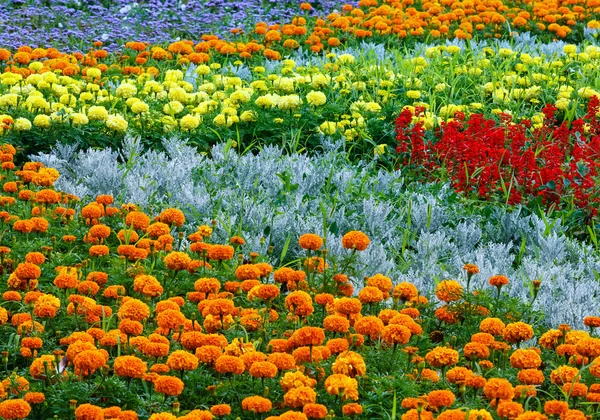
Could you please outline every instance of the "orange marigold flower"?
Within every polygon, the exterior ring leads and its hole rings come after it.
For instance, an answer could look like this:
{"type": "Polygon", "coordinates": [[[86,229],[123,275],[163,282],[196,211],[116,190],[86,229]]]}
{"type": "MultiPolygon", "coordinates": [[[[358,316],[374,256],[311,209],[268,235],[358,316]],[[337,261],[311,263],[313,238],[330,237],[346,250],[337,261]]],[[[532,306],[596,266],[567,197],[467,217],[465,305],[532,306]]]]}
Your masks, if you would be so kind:
{"type": "Polygon", "coordinates": [[[357,376],[364,376],[366,373],[366,365],[363,358],[360,354],[354,352],[348,351],[344,353],[339,355],[336,359],[332,366],[332,372],[338,374],[343,374],[353,378],[357,376]]]}
{"type": "MultiPolygon", "coordinates": [[[[164,235],[169,235],[172,229],[167,224],[160,222],[156,222],[152,224],[147,228],[146,227],[146,232],[150,238],[156,239],[164,235]]],[[[131,237],[129,242],[136,242],[131,237]]]]}
{"type": "MultiPolygon", "coordinates": [[[[554,384],[558,385],[562,385],[566,383],[571,383],[576,380],[579,381],[579,369],[571,366],[563,365],[552,371],[550,379],[554,384]]],[[[594,374],[590,366],[590,373],[594,374]]]]}
{"type": "Polygon", "coordinates": [[[85,350],[76,355],[72,363],[74,364],[76,373],[86,376],[91,375],[97,370],[103,367],[107,363],[108,359],[108,354],[103,350],[100,351],[96,350],[85,350]]]}
{"type": "Polygon", "coordinates": [[[230,238],[230,243],[234,245],[238,245],[242,246],[245,244],[245,240],[241,237],[237,236],[234,236],[230,238]]]}
{"type": "Polygon", "coordinates": [[[594,358],[600,356],[600,339],[596,338],[588,337],[590,338],[584,338],[578,341],[576,345],[576,349],[578,354],[585,357],[594,358]]]}
{"type": "Polygon", "coordinates": [[[520,420],[548,420],[547,416],[546,416],[542,414],[537,411],[526,411],[520,415],[515,419],[520,420]]]}
{"type": "Polygon", "coordinates": [[[150,309],[147,304],[137,299],[130,298],[124,302],[119,309],[117,314],[121,319],[125,318],[130,319],[136,321],[141,321],[149,317],[150,313],[150,309]]]}
{"type": "MultiPolygon", "coordinates": [[[[361,318],[354,323],[354,329],[357,333],[369,336],[373,340],[378,340],[379,336],[384,329],[384,324],[382,320],[377,317],[373,316],[368,316],[361,318]]],[[[343,319],[343,317],[338,317],[343,319]]]]}
{"type": "Polygon", "coordinates": [[[515,343],[531,339],[534,335],[533,329],[530,325],[523,322],[514,322],[516,323],[511,323],[506,326],[502,334],[503,338],[510,343],[515,343]]]}
{"type": "Polygon", "coordinates": [[[137,357],[133,356],[119,356],[114,361],[114,371],[116,375],[124,377],[133,378],[142,378],[147,371],[147,364],[142,360],[137,357]]]}
{"type": "Polygon", "coordinates": [[[119,330],[128,335],[138,336],[142,334],[143,330],[143,326],[140,322],[127,319],[122,319],[118,325],[119,330]]]}
{"type": "Polygon", "coordinates": [[[125,223],[127,227],[132,227],[137,230],[145,231],[149,227],[150,223],[150,219],[145,213],[137,211],[132,211],[127,214],[125,219],[125,223]]]}
{"type": "Polygon", "coordinates": [[[358,294],[358,298],[362,303],[367,303],[365,304],[380,302],[384,299],[384,294],[379,288],[371,286],[365,286],[358,294]]]}
{"type": "Polygon", "coordinates": [[[492,344],[495,340],[494,338],[491,334],[485,333],[476,333],[471,336],[471,341],[484,344],[488,346],[492,344]]]}
{"type": "Polygon", "coordinates": [[[358,399],[358,383],[355,379],[343,374],[331,374],[325,381],[324,385],[327,392],[332,395],[336,396],[340,395],[345,400],[349,399],[356,400],[358,399]]]}
{"type": "Polygon", "coordinates": [[[177,350],[170,354],[168,358],[166,363],[169,368],[173,370],[179,371],[188,370],[194,370],[198,367],[199,361],[197,357],[190,353],[186,351],[182,350],[177,350]]]}
{"type": "Polygon", "coordinates": [[[523,406],[519,403],[510,401],[504,401],[499,403],[496,410],[499,417],[504,418],[511,420],[515,419],[524,412],[523,406]]]}
{"type": "Polygon", "coordinates": [[[323,246],[323,239],[318,235],[309,233],[301,235],[299,239],[299,243],[300,247],[306,250],[310,250],[315,251],[319,249],[323,246]]]}
{"type": "Polygon", "coordinates": [[[261,361],[255,362],[250,366],[249,372],[251,376],[259,378],[272,378],[276,376],[278,369],[276,365],[270,362],[266,361],[261,361]]]}
{"type": "MultiPolygon", "coordinates": [[[[57,204],[60,200],[60,195],[54,190],[45,189],[37,192],[36,194],[35,201],[39,203],[52,204],[57,204]]],[[[101,212],[100,215],[96,217],[91,218],[97,218],[101,216],[101,212]]],[[[83,208],[82,210],[82,216],[83,214],[83,208]]]]}
{"type": "Polygon", "coordinates": [[[485,395],[489,400],[498,399],[507,400],[511,400],[514,396],[514,390],[512,384],[508,380],[500,378],[490,378],[487,382],[483,390],[485,395]]]}
{"type": "Polygon", "coordinates": [[[287,309],[292,313],[299,316],[309,316],[314,312],[314,308],[312,304],[312,300],[309,294],[305,292],[301,291],[295,291],[290,293],[289,293],[285,300],[285,304],[287,309]]]}
{"type": "Polygon", "coordinates": [[[170,270],[176,271],[187,270],[188,265],[191,263],[191,259],[187,253],[181,252],[172,252],[164,257],[165,266],[170,270]]]}
{"type": "MultiPolygon", "coordinates": [[[[402,413],[401,419],[404,420],[433,420],[433,416],[432,412],[425,410],[421,410],[420,412],[416,409],[412,409],[407,412],[403,414],[402,413]]],[[[487,420],[491,420],[491,416],[490,419],[484,419],[487,420]]],[[[471,410],[471,412],[473,411],[475,410],[471,410]]],[[[365,0],[360,0],[363,1],[365,0]]]]}
{"type": "Polygon", "coordinates": [[[54,280],[54,285],[60,288],[65,289],[71,289],[76,288],[79,282],[78,278],[78,274],[75,268],[69,267],[69,268],[63,266],[54,280]]]}
{"type": "Polygon", "coordinates": [[[303,413],[310,419],[322,419],[326,417],[328,413],[328,410],[326,406],[321,404],[310,403],[303,406],[303,413]]]}
{"type": "Polygon", "coordinates": [[[447,371],[446,376],[447,381],[451,383],[466,382],[466,380],[474,376],[474,372],[469,369],[464,367],[455,367],[447,371]]]}
{"type": "Polygon", "coordinates": [[[384,293],[384,297],[387,298],[389,297],[389,292],[392,290],[393,286],[392,282],[390,278],[378,273],[373,276],[367,279],[367,285],[372,287],[376,287],[384,293]]]}
{"type": "Polygon", "coordinates": [[[11,399],[0,402],[0,417],[8,420],[17,419],[23,419],[27,418],[31,411],[30,405],[25,401],[21,399],[11,399]]]}
{"type": "Polygon", "coordinates": [[[403,345],[409,342],[412,335],[410,329],[403,325],[395,324],[389,324],[383,328],[381,333],[381,337],[383,341],[390,345],[403,345]]]}
{"type": "Polygon", "coordinates": [[[223,261],[232,259],[235,251],[233,247],[228,245],[220,245],[216,244],[211,246],[208,250],[208,258],[214,260],[218,260],[223,261]]]}
{"type": "Polygon", "coordinates": [[[329,264],[325,262],[325,261],[322,257],[318,257],[314,256],[306,259],[303,264],[309,272],[316,271],[323,273],[322,272],[329,267],[329,264]]]}
{"type": "Polygon", "coordinates": [[[585,384],[577,383],[567,383],[563,384],[562,389],[565,393],[571,397],[585,397],[588,392],[588,388],[585,384]]]}
{"type": "Polygon", "coordinates": [[[584,325],[589,327],[591,328],[595,328],[600,327],[600,317],[594,316],[588,316],[584,318],[584,325]]]}
{"type": "Polygon", "coordinates": [[[307,404],[315,403],[317,395],[315,391],[311,387],[303,386],[290,389],[284,396],[284,401],[287,406],[293,408],[298,408],[302,407],[307,404]]]}
{"type": "Polygon", "coordinates": [[[211,407],[210,410],[211,413],[216,416],[224,416],[222,417],[229,415],[231,412],[231,406],[228,404],[219,404],[211,407]]]}
{"type": "Polygon", "coordinates": [[[104,414],[102,408],[91,404],[81,404],[75,411],[75,416],[76,420],[100,420],[104,419],[104,414]]]}
{"type": "Polygon", "coordinates": [[[452,405],[455,400],[455,396],[453,392],[448,390],[435,390],[430,392],[427,396],[427,400],[428,406],[433,408],[438,409],[442,407],[448,407],[452,405]]]}
{"type": "Polygon", "coordinates": [[[457,351],[447,347],[437,347],[427,353],[425,357],[428,364],[433,367],[442,367],[454,365],[458,362],[458,356],[459,356],[457,351]]]}
{"type": "Polygon", "coordinates": [[[468,274],[473,275],[479,273],[479,268],[477,265],[468,263],[470,264],[466,264],[463,266],[463,270],[465,270],[468,274]]]}
{"type": "Polygon", "coordinates": [[[22,263],[18,265],[14,272],[18,278],[25,280],[38,279],[41,275],[41,269],[37,265],[32,263],[26,262],[27,263],[22,263]]]}
{"type": "Polygon", "coordinates": [[[133,284],[134,288],[134,291],[150,297],[155,297],[159,296],[163,293],[164,289],[158,280],[154,276],[146,275],[140,275],[135,277],[133,284]]]}
{"type": "Polygon", "coordinates": [[[92,226],[89,231],[88,235],[93,238],[104,239],[108,238],[110,235],[111,231],[110,227],[101,224],[97,224],[97,225],[92,226]]]}
{"type": "Polygon", "coordinates": [[[438,298],[442,301],[446,302],[450,302],[459,300],[462,298],[463,290],[462,286],[456,281],[452,280],[444,280],[437,285],[435,293],[438,298]]]}
{"type": "Polygon", "coordinates": [[[237,267],[235,274],[236,278],[239,280],[260,279],[261,275],[260,269],[258,269],[255,265],[251,264],[245,264],[237,267]]]}
{"type": "Polygon", "coordinates": [[[296,346],[316,346],[320,345],[324,342],[325,336],[324,332],[322,328],[314,327],[302,327],[294,332],[291,339],[296,346]]]}
{"type": "MultiPolygon", "coordinates": [[[[213,299],[208,301],[204,310],[202,311],[203,315],[208,314],[215,316],[219,316],[230,315],[236,313],[236,308],[232,300],[226,299],[213,299]]],[[[200,308],[202,301],[199,305],[200,308]]]]}
{"type": "Polygon", "coordinates": [[[275,352],[268,355],[268,361],[276,366],[277,370],[291,370],[296,366],[296,362],[293,356],[287,353],[279,352],[275,352]]]}
{"type": "Polygon", "coordinates": [[[38,266],[44,263],[46,259],[44,255],[40,252],[29,252],[28,254],[27,252],[25,259],[27,263],[30,263],[38,265],[38,266]]]}
{"type": "MultiPolygon", "coordinates": [[[[8,301],[19,301],[23,300],[19,292],[10,290],[5,292],[4,292],[2,296],[3,300],[8,301]]],[[[0,324],[2,324],[7,321],[5,319],[3,323],[2,321],[2,317],[0,315],[0,324]]],[[[0,311],[4,310],[5,311],[3,307],[0,311]]]]}
{"type": "Polygon", "coordinates": [[[196,349],[195,354],[199,361],[205,364],[212,365],[216,362],[217,359],[223,355],[223,351],[220,347],[212,345],[202,345],[196,349]]]}
{"type": "Polygon", "coordinates": [[[361,302],[355,298],[349,298],[345,297],[341,298],[334,302],[334,306],[336,311],[346,316],[354,314],[360,313],[362,306],[361,302]]]}
{"type": "Polygon", "coordinates": [[[510,357],[510,362],[512,367],[519,369],[535,369],[540,367],[542,363],[541,357],[535,350],[527,349],[516,349],[510,357]]]}
{"type": "Polygon", "coordinates": [[[489,357],[490,353],[488,346],[482,343],[475,342],[471,342],[464,345],[463,352],[466,357],[470,359],[486,359],[489,357]]]}
{"type": "Polygon", "coordinates": [[[358,231],[351,231],[347,233],[342,237],[342,246],[347,249],[350,249],[359,251],[363,251],[367,248],[370,243],[370,240],[367,235],[362,232],[358,231]]]}
{"type": "Polygon", "coordinates": [[[170,396],[175,396],[180,395],[184,388],[184,383],[178,378],[170,376],[159,376],[154,382],[154,388],[156,392],[170,396]]]}
{"type": "Polygon", "coordinates": [[[504,333],[505,325],[503,321],[497,318],[486,318],[481,321],[479,328],[481,332],[488,333],[495,336],[500,336],[504,333]]]}
{"type": "Polygon", "coordinates": [[[175,225],[181,227],[185,222],[185,218],[184,214],[181,210],[173,208],[169,208],[162,211],[158,217],[159,221],[168,225],[175,225]]]}
{"type": "Polygon", "coordinates": [[[325,306],[326,306],[333,303],[334,301],[334,297],[332,294],[326,293],[321,293],[314,296],[315,302],[320,305],[325,306]]]}
{"type": "Polygon", "coordinates": [[[278,286],[271,284],[260,284],[252,289],[248,295],[249,300],[251,294],[254,296],[266,301],[273,299],[280,294],[280,289],[278,286]]]}
{"type": "Polygon", "coordinates": [[[108,255],[110,251],[108,246],[104,245],[94,245],[90,247],[89,251],[89,255],[93,257],[99,257],[106,256],[108,255]]]}
{"type": "Polygon", "coordinates": [[[226,355],[222,355],[216,360],[215,365],[215,370],[222,374],[226,373],[237,374],[241,374],[244,372],[245,368],[244,362],[238,357],[226,355]]]}
{"type": "Polygon", "coordinates": [[[286,392],[293,388],[303,386],[314,387],[318,381],[305,375],[301,371],[297,370],[292,372],[286,372],[280,381],[280,384],[284,392],[286,392]]]}
{"type": "Polygon", "coordinates": [[[266,413],[272,410],[272,403],[269,399],[258,396],[253,396],[242,399],[242,406],[243,410],[248,411],[255,413],[266,413]]]}
{"type": "Polygon", "coordinates": [[[507,277],[502,275],[497,275],[490,277],[489,282],[490,285],[496,287],[501,287],[508,284],[509,281],[507,277]]]}
{"type": "Polygon", "coordinates": [[[542,371],[537,369],[523,369],[518,372],[517,376],[517,380],[522,384],[529,385],[541,385],[544,381],[544,375],[542,371]]]}
{"type": "Polygon", "coordinates": [[[24,396],[23,398],[27,403],[32,404],[40,404],[44,402],[45,400],[45,395],[41,392],[27,392],[24,396]]]}
{"type": "Polygon", "coordinates": [[[544,402],[544,413],[553,416],[557,415],[562,417],[569,409],[568,403],[564,401],[551,400],[544,402]]]}
{"type": "Polygon", "coordinates": [[[199,278],[194,284],[194,289],[199,292],[208,293],[216,293],[220,290],[221,284],[218,279],[214,278],[199,278]]]}
{"type": "Polygon", "coordinates": [[[418,290],[414,284],[407,282],[403,282],[394,287],[393,292],[393,297],[400,300],[405,301],[410,301],[418,296],[418,290]]]}

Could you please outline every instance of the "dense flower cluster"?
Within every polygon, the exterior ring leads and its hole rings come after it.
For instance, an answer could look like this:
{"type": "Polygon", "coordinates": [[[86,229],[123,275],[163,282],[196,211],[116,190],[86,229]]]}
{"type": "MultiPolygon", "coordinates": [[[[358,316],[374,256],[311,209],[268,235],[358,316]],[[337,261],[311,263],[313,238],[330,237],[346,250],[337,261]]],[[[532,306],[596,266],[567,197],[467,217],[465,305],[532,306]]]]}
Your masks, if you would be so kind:
{"type": "MultiPolygon", "coordinates": [[[[528,119],[515,123],[510,116],[503,114],[500,122],[476,113],[467,118],[457,109],[453,121],[442,124],[439,140],[432,142],[427,140],[424,134],[423,123],[418,120],[420,110],[416,113],[417,121],[411,110],[404,110],[396,120],[397,150],[406,164],[410,163],[422,167],[433,177],[443,169],[457,191],[487,199],[499,198],[509,204],[541,202],[542,206],[575,206],[589,212],[590,216],[597,216],[600,200],[596,186],[600,161],[598,157],[600,122],[598,118],[599,97],[594,94],[588,102],[586,115],[569,124],[557,118],[558,108],[552,105],[546,106],[540,120],[528,119]]],[[[497,285],[506,281],[497,275],[491,282],[497,285]]]]}
{"type": "MultiPolygon", "coordinates": [[[[357,253],[366,251],[371,241],[364,232],[352,231],[343,236],[341,258],[323,251],[325,240],[312,232],[298,237],[307,261],[322,258],[321,270],[299,261],[296,268],[273,266],[274,258],[249,251],[241,240],[231,241],[236,247],[210,241],[218,222],[187,233],[190,240],[186,249],[175,240],[186,236],[185,216],[173,207],[153,217],[132,205],[114,206],[112,197],[100,196],[90,203],[54,190],[52,184],[35,185],[36,176],[50,170],[30,161],[21,166],[5,165],[4,199],[14,198],[4,222],[14,243],[1,266],[7,273],[2,288],[1,337],[20,336],[19,345],[6,347],[5,364],[12,373],[5,376],[0,388],[0,417],[18,419],[73,410],[76,419],[99,418],[201,418],[268,413],[273,418],[324,418],[329,411],[348,416],[378,416],[371,408],[376,389],[386,389],[399,377],[411,383],[410,393],[400,402],[405,420],[420,416],[466,418],[465,403],[488,419],[495,410],[498,416],[521,419],[570,411],[584,415],[594,408],[586,403],[598,401],[600,340],[590,333],[563,325],[547,332],[532,325],[530,306],[509,304],[498,298],[510,279],[499,274],[489,278],[486,289],[470,291],[462,279],[440,281],[433,296],[423,296],[412,283],[397,281],[378,272],[361,279],[354,274],[357,253]],[[100,389],[105,381],[123,388],[118,397],[105,390],[85,401],[54,400],[64,386],[85,383],[100,389]],[[28,232],[14,228],[25,216],[46,220],[42,232],[28,232]],[[538,392],[543,412],[525,410],[525,398],[538,392]],[[87,250],[102,243],[109,250],[102,256],[89,255],[87,250]],[[49,234],[76,237],[59,245],[49,234]],[[150,391],[161,398],[148,413],[145,408],[152,399],[150,391]],[[18,196],[23,189],[32,190],[33,203],[18,196]],[[375,369],[391,376],[376,379],[368,374],[375,369]],[[80,255],[84,263],[68,265],[73,254],[80,255]],[[358,285],[358,293],[346,295],[346,285],[358,285]],[[226,397],[233,392],[241,396],[236,403],[226,397]],[[37,241],[34,249],[27,245],[27,236],[37,241]],[[74,209],[72,220],[60,208],[74,209]],[[127,410],[118,406],[123,397],[127,402],[127,410]],[[526,344],[536,337],[540,347],[526,344]],[[46,200],[53,192],[57,200],[46,200]]],[[[14,148],[1,146],[5,163],[14,163],[14,148]]],[[[466,264],[468,279],[479,274],[478,266],[466,264]]],[[[584,321],[589,327],[600,325],[593,316],[584,321]]]]}

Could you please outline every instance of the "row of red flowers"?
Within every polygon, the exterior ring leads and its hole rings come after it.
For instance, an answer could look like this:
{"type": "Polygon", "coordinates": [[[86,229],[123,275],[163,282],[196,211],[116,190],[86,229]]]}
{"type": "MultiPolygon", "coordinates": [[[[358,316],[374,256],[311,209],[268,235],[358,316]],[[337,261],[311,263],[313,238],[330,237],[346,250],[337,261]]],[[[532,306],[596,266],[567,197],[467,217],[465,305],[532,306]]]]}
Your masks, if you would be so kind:
{"type": "Polygon", "coordinates": [[[486,199],[501,199],[509,204],[528,203],[541,200],[545,208],[554,205],[560,208],[575,207],[586,211],[593,216],[597,214],[600,203],[600,193],[597,187],[598,170],[600,163],[600,122],[598,118],[599,99],[594,95],[589,101],[587,115],[571,122],[561,120],[556,107],[548,104],[543,110],[543,123],[536,127],[528,118],[515,123],[509,115],[501,114],[499,121],[479,114],[472,114],[467,118],[464,113],[457,112],[449,122],[443,122],[430,138],[419,119],[423,109],[417,109],[414,114],[408,109],[403,110],[396,120],[397,152],[400,156],[402,164],[417,167],[426,178],[434,180],[446,175],[456,191],[486,199]]]}

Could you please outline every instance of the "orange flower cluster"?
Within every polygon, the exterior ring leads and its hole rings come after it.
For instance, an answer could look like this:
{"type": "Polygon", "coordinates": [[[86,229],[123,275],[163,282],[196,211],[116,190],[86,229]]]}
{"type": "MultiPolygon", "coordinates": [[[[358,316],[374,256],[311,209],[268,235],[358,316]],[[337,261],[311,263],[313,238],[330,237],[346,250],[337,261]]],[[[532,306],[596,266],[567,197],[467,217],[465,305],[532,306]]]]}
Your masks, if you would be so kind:
{"type": "MultiPolygon", "coordinates": [[[[112,200],[100,195],[93,204],[79,204],[75,208],[82,216],[70,222],[51,216],[63,200],[45,202],[39,217],[46,217],[51,235],[73,234],[74,240],[60,245],[46,235],[30,232],[42,246],[34,251],[15,238],[12,249],[2,250],[2,268],[7,268],[0,309],[0,324],[20,345],[7,357],[17,373],[0,382],[0,417],[14,419],[36,416],[38,407],[51,411],[44,392],[53,385],[69,381],[101,384],[104,380],[123,381],[142,408],[150,390],[172,405],[172,413],[156,412],[150,418],[202,419],[214,416],[248,416],[273,414],[273,419],[326,418],[332,409],[336,416],[376,417],[368,388],[399,373],[415,392],[401,402],[403,420],[465,420],[468,415],[483,419],[502,418],[526,420],[552,416],[583,419],[600,401],[600,340],[592,333],[564,325],[544,332],[518,319],[517,312],[495,301],[493,318],[483,304],[509,279],[498,275],[485,290],[467,294],[459,281],[443,280],[434,292],[439,300],[430,301],[410,282],[397,283],[382,273],[369,273],[356,295],[346,296],[338,285],[357,283],[353,269],[340,273],[342,265],[321,254],[333,267],[320,270],[272,267],[270,257],[251,253],[238,241],[235,247],[210,243],[212,228],[204,226],[190,236],[203,247],[201,252],[170,249],[162,238],[184,220],[175,208],[160,214],[156,219],[128,206],[109,216],[112,200]],[[148,250],[147,258],[134,259],[109,253],[105,259],[88,258],[89,244],[96,240],[112,250],[122,246],[148,250]],[[187,269],[194,253],[204,261],[216,261],[214,269],[198,265],[201,275],[187,269]],[[54,267],[64,261],[58,253],[85,255],[86,263],[54,267]],[[251,395],[246,384],[264,382],[265,395],[251,395]],[[233,392],[240,395],[239,403],[214,405],[233,392]],[[213,382],[206,393],[194,392],[200,381],[213,382]],[[542,411],[524,403],[528,397],[538,397],[542,411]],[[111,235],[125,225],[123,237],[111,235]],[[536,336],[539,349],[526,342],[536,336]],[[146,239],[153,242],[148,248],[138,248],[146,239]],[[152,239],[143,236],[154,230],[159,235],[152,239]],[[54,284],[47,278],[56,269],[54,284]],[[335,398],[339,405],[324,405],[335,398]],[[203,404],[211,411],[194,409],[203,404]],[[472,405],[468,414],[463,405],[472,405]],[[234,250],[242,255],[234,260],[234,250]]],[[[76,418],[137,419],[137,414],[123,408],[65,402],[61,410],[71,409],[76,418]]],[[[365,235],[356,231],[348,235],[343,257],[350,267],[357,252],[369,245],[365,235]]],[[[312,252],[321,248],[316,238],[305,235],[299,243],[312,252]]],[[[587,317],[582,323],[593,331],[600,324],[596,317],[587,317]]],[[[17,215],[16,207],[31,205],[20,201],[9,210],[17,215]]],[[[7,182],[13,182],[14,173],[6,172],[7,182]]],[[[27,185],[38,192],[47,186],[27,185]]],[[[384,393],[391,381],[380,387],[384,393]]],[[[18,239],[22,232],[10,231],[18,239]]]]}

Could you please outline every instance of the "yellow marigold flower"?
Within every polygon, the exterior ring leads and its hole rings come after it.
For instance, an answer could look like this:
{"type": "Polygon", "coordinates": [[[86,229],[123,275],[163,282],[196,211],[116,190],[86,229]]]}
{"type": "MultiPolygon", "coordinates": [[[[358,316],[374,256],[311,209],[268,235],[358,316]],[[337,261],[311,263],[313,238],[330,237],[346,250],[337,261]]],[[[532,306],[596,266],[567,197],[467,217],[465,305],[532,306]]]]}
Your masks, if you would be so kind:
{"type": "Polygon", "coordinates": [[[327,100],[326,96],[323,92],[319,91],[310,91],[306,96],[307,102],[311,105],[316,106],[320,106],[325,104],[327,100]]]}
{"type": "Polygon", "coordinates": [[[14,120],[13,128],[17,131],[27,131],[31,130],[32,126],[32,122],[25,118],[18,118],[14,120]]]}
{"type": "Polygon", "coordinates": [[[105,107],[101,106],[92,106],[88,109],[87,114],[88,118],[92,120],[99,121],[105,121],[107,120],[109,116],[108,112],[105,107]]]}
{"type": "Polygon", "coordinates": [[[127,130],[128,126],[128,122],[120,115],[109,115],[107,119],[106,120],[106,126],[111,129],[115,131],[121,132],[125,132],[127,130]]]}

